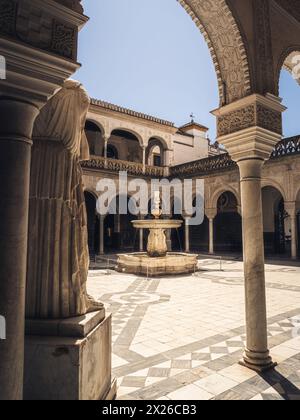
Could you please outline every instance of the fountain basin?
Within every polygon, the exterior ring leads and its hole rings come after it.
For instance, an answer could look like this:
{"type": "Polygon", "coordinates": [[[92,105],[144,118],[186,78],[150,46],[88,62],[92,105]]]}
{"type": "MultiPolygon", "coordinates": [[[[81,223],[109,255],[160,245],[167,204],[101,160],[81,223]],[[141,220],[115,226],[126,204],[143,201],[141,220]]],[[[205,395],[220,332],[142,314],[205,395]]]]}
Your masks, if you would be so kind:
{"type": "Polygon", "coordinates": [[[177,220],[168,220],[154,219],[152,220],[137,220],[132,222],[134,228],[139,229],[149,229],[150,233],[148,238],[147,249],[148,257],[151,258],[166,257],[168,250],[166,238],[165,231],[169,229],[177,229],[181,227],[183,221],[177,220]]]}
{"type": "Polygon", "coordinates": [[[168,253],[162,257],[151,257],[146,253],[122,254],[118,255],[118,262],[117,271],[124,273],[133,274],[152,277],[177,275],[194,273],[198,268],[197,255],[182,253],[177,253],[168,253]]]}
{"type": "Polygon", "coordinates": [[[148,220],[136,220],[132,222],[133,226],[137,229],[148,229],[150,230],[155,229],[153,230],[160,229],[166,230],[169,229],[176,229],[180,228],[184,221],[180,220],[170,220],[156,219],[150,220],[152,219],[148,220]]]}

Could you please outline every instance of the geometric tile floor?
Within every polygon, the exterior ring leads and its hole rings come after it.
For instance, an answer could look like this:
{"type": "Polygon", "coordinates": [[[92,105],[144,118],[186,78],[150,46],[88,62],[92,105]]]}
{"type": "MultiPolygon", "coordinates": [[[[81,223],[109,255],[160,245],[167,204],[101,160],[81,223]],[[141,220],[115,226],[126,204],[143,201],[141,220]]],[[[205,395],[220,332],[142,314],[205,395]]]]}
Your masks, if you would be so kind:
{"type": "Polygon", "coordinates": [[[107,310],[113,314],[113,375],[118,378],[118,400],[205,400],[209,399],[242,400],[300,400],[300,267],[273,262],[266,265],[269,345],[273,358],[279,364],[276,369],[263,375],[259,375],[239,365],[245,342],[243,267],[240,261],[223,261],[221,270],[220,261],[209,259],[199,259],[200,272],[190,276],[153,279],[140,278],[133,275],[120,274],[113,271],[97,270],[90,271],[88,285],[89,293],[106,304],[107,310]]]}

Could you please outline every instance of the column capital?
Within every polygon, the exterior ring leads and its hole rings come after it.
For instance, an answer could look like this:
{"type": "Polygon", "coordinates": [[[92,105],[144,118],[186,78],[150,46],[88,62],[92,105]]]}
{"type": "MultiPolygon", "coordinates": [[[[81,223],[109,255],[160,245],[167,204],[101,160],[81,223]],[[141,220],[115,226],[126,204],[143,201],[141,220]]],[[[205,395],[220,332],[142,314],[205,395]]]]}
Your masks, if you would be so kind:
{"type": "Polygon", "coordinates": [[[110,139],[111,135],[105,134],[103,136],[104,143],[108,143],[109,139],[110,139]]]}
{"type": "Polygon", "coordinates": [[[241,181],[254,180],[261,180],[262,174],[262,169],[265,161],[260,157],[254,157],[252,158],[246,158],[242,160],[237,161],[240,173],[240,177],[241,181]]]}
{"type": "MultiPolygon", "coordinates": [[[[80,66],[77,62],[77,48],[78,32],[89,19],[78,11],[67,8],[63,5],[50,0],[25,2],[17,1],[9,2],[9,7],[6,7],[6,18],[8,23],[0,28],[0,55],[5,58],[6,66],[6,79],[1,81],[0,96],[9,96],[30,102],[41,108],[47,101],[80,66]],[[44,36],[38,36],[39,32],[44,36]]],[[[1,0],[4,7],[6,3],[1,0]]]]}
{"type": "Polygon", "coordinates": [[[282,99],[276,96],[267,93],[266,95],[254,94],[212,111],[212,114],[217,117],[218,127],[218,138],[252,127],[259,127],[278,134],[282,135],[282,114],[287,108],[282,105],[282,99]]]}
{"type": "Polygon", "coordinates": [[[209,220],[213,219],[217,216],[218,210],[217,208],[207,208],[209,209],[205,209],[205,214],[209,220]]]}
{"type": "Polygon", "coordinates": [[[267,160],[276,145],[282,138],[282,114],[286,109],[282,104],[280,98],[270,94],[262,95],[254,94],[212,112],[217,117],[218,129],[218,142],[224,145],[233,160],[237,162],[243,159],[259,158],[263,160],[267,160]]]}
{"type": "Polygon", "coordinates": [[[250,159],[259,159],[263,161],[268,160],[277,143],[282,139],[281,135],[256,126],[244,130],[221,137],[218,141],[223,144],[233,160],[238,163],[243,160],[250,159]]]}
{"type": "Polygon", "coordinates": [[[193,217],[189,214],[183,213],[182,216],[184,220],[189,220],[193,217]]]}
{"type": "Polygon", "coordinates": [[[98,218],[100,221],[104,221],[105,217],[106,219],[107,214],[103,215],[104,214],[99,214],[96,210],[96,214],[98,218]]]}
{"type": "Polygon", "coordinates": [[[286,211],[289,215],[291,217],[296,217],[297,215],[297,203],[295,202],[289,201],[285,201],[284,206],[286,211]]]}

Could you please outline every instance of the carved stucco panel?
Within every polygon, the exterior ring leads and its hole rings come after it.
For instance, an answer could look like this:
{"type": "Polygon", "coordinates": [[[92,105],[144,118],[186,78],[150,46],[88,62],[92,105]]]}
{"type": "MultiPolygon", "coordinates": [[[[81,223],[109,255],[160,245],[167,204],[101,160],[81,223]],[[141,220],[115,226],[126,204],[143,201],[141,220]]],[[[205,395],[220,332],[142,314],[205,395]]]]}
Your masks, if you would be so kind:
{"type": "Polygon", "coordinates": [[[51,15],[43,3],[33,3],[29,0],[25,0],[17,2],[16,0],[0,0],[0,34],[11,37],[37,48],[48,51],[69,59],[76,60],[77,52],[77,39],[78,31],[77,27],[65,22],[60,21],[60,17],[51,15]]]}
{"type": "Polygon", "coordinates": [[[218,135],[219,137],[234,133],[251,127],[257,126],[276,133],[282,134],[282,117],[281,113],[271,109],[263,106],[259,104],[253,104],[243,108],[239,109],[231,112],[223,116],[218,117],[218,135]]]}

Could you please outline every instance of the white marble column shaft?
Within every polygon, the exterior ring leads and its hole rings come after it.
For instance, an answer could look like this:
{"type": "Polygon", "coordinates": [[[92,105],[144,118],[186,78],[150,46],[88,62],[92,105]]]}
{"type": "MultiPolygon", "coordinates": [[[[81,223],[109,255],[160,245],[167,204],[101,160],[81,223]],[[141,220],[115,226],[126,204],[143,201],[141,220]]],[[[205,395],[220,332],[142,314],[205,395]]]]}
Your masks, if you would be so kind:
{"type": "Polygon", "coordinates": [[[241,177],[241,201],[242,207],[243,229],[244,259],[245,285],[246,321],[247,339],[247,343],[244,355],[244,363],[246,366],[256,370],[264,370],[273,366],[268,347],[267,324],[266,295],[264,257],[263,226],[262,198],[261,185],[261,176],[264,160],[256,158],[238,161],[241,177]]]}

